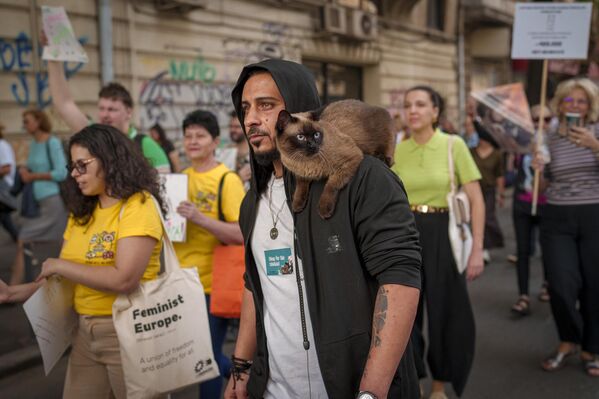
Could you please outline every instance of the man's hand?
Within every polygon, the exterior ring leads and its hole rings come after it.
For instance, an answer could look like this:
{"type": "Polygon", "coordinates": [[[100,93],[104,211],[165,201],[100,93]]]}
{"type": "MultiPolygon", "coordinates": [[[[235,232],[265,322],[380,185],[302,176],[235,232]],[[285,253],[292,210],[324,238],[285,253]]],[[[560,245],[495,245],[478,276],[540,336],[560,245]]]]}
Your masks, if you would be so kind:
{"type": "Polygon", "coordinates": [[[481,275],[484,269],[484,263],[482,250],[473,248],[467,263],[466,273],[466,277],[468,281],[474,281],[477,277],[481,275]]]}
{"type": "Polygon", "coordinates": [[[235,381],[235,376],[231,375],[227,384],[224,395],[224,399],[244,399],[249,398],[247,391],[247,385],[249,377],[247,373],[240,374],[240,379],[235,381]]]}

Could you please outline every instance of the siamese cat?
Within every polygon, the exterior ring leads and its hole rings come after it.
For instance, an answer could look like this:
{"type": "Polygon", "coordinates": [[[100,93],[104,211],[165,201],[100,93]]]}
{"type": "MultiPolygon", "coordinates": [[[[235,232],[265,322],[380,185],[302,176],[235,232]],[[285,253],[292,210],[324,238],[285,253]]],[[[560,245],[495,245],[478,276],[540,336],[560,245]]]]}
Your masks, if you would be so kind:
{"type": "Polygon", "coordinates": [[[334,213],[338,193],[350,180],[355,174],[365,154],[374,156],[382,160],[390,167],[393,163],[393,156],[395,144],[395,135],[392,128],[392,120],[388,112],[383,108],[372,106],[357,100],[342,100],[330,104],[314,111],[292,114],[284,110],[279,113],[276,127],[277,133],[276,140],[283,165],[297,177],[297,183],[293,198],[292,206],[293,212],[300,212],[306,205],[310,182],[314,180],[327,179],[319,201],[319,215],[324,219],[330,218],[334,213]]]}

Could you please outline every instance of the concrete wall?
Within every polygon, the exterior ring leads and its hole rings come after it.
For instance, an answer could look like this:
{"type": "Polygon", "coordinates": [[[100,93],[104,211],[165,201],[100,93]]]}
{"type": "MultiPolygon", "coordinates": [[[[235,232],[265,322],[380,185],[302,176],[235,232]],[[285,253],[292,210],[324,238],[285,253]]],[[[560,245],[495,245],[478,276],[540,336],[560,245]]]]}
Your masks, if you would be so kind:
{"type": "MultiPolygon", "coordinates": [[[[450,119],[457,119],[457,84],[456,65],[454,0],[450,1],[445,31],[435,35],[422,26],[423,6],[417,5],[413,12],[415,20],[411,28],[381,27],[377,41],[361,43],[334,39],[316,32],[318,14],[316,9],[276,7],[266,2],[230,0],[209,0],[206,8],[182,15],[158,13],[150,0],[112,0],[115,79],[130,89],[136,102],[136,121],[143,130],[160,120],[174,140],[180,137],[180,124],[185,113],[199,107],[215,111],[224,127],[228,121],[227,113],[231,110],[230,91],[243,65],[269,57],[296,60],[307,59],[334,62],[362,67],[364,75],[363,90],[366,101],[388,107],[394,113],[401,107],[402,92],[411,85],[424,83],[433,85],[447,98],[450,119]]],[[[38,30],[40,17],[30,15],[29,0],[0,0],[0,121],[7,126],[8,138],[18,149],[20,159],[24,156],[26,137],[21,126],[21,112],[30,107],[41,107],[53,115],[43,65],[38,72],[34,67],[31,38],[38,30]]],[[[90,63],[83,65],[71,63],[67,65],[71,89],[76,100],[85,112],[95,118],[97,93],[101,85],[96,0],[44,0],[44,5],[64,5],[77,35],[89,55],[90,63]]],[[[64,125],[54,116],[56,131],[67,133],[64,125]]]]}

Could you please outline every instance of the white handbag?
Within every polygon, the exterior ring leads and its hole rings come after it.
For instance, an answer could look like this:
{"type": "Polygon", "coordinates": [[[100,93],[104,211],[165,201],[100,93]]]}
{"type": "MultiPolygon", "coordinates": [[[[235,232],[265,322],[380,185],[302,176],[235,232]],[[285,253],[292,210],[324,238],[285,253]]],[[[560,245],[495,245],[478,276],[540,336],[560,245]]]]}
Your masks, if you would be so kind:
{"type": "Polygon", "coordinates": [[[153,198],[154,202],[162,221],[165,265],[164,271],[157,279],[141,283],[139,287],[131,294],[118,296],[113,305],[113,319],[119,342],[128,399],[163,397],[168,392],[217,377],[219,372],[213,353],[204,291],[196,268],[181,268],[170,240],[166,232],[164,222],[157,201],[153,198]]]}
{"type": "Polygon", "coordinates": [[[450,181],[450,191],[447,195],[447,199],[449,210],[449,224],[448,229],[451,246],[455,262],[459,273],[463,273],[467,266],[468,260],[472,251],[473,241],[470,224],[470,205],[469,200],[466,194],[462,189],[458,190],[455,180],[455,172],[453,156],[453,143],[456,136],[450,135],[448,141],[448,157],[450,181]]]}

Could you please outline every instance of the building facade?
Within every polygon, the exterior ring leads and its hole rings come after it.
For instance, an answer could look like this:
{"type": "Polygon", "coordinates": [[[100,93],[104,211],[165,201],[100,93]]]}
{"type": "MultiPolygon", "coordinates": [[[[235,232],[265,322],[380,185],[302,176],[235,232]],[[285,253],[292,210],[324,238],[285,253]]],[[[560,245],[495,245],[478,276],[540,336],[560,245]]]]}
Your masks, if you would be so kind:
{"type": "MultiPolygon", "coordinates": [[[[110,20],[112,67],[113,78],[130,89],[136,103],[136,122],[142,131],[158,121],[166,127],[172,139],[180,140],[180,125],[185,113],[197,108],[209,109],[217,114],[224,128],[232,108],[230,92],[241,69],[245,64],[268,58],[282,58],[301,62],[314,72],[322,98],[327,101],[350,97],[386,107],[393,114],[401,111],[404,90],[415,84],[431,84],[446,98],[449,119],[456,123],[461,106],[459,89],[460,73],[467,88],[505,83],[509,80],[509,61],[502,52],[481,54],[481,45],[474,39],[481,37],[480,28],[492,23],[496,30],[486,31],[487,36],[499,41],[509,29],[512,0],[463,0],[461,6],[458,0],[335,0],[80,0],[45,0],[44,5],[64,6],[77,36],[89,56],[88,64],[66,63],[65,68],[75,100],[89,116],[95,118],[97,94],[102,84],[101,33],[98,10],[102,4],[113,14],[110,20]],[[463,52],[458,51],[460,34],[465,38],[463,52]]],[[[37,53],[39,49],[37,35],[42,26],[38,0],[0,0],[0,122],[7,127],[8,138],[15,146],[21,160],[25,155],[27,138],[22,130],[21,114],[26,108],[36,107],[45,109],[52,115],[57,132],[67,132],[52,110],[44,65],[37,53]]]]}

